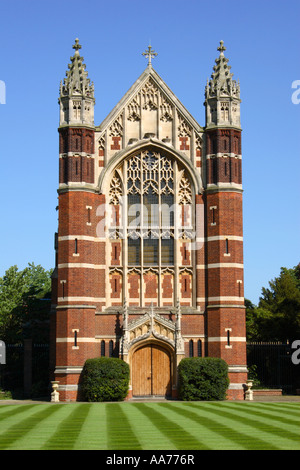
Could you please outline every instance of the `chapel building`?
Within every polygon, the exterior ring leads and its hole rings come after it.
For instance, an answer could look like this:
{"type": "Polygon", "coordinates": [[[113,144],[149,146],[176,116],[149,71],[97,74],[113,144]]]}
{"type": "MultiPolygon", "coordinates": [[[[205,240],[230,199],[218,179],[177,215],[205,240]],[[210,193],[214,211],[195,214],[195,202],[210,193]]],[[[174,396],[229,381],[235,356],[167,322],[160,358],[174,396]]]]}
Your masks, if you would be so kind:
{"type": "Polygon", "coordinates": [[[150,45],[143,55],[149,60],[146,69],[99,126],[94,123],[95,93],[80,52],[81,46],[76,38],[73,55],[59,93],[59,141],[58,232],[55,237],[56,265],[53,276],[51,369],[53,380],[59,381],[60,401],[80,400],[80,375],[86,359],[102,356],[120,357],[130,365],[130,384],[128,397],[155,396],[177,397],[177,367],[182,358],[196,356],[220,357],[228,363],[230,383],[228,390],[228,399],[243,399],[247,376],[243,265],[242,170],[240,108],[240,86],[233,78],[222,40],[211,77],[205,87],[205,127],[200,126],[153,68],[152,61],[156,55],[150,45]]]}

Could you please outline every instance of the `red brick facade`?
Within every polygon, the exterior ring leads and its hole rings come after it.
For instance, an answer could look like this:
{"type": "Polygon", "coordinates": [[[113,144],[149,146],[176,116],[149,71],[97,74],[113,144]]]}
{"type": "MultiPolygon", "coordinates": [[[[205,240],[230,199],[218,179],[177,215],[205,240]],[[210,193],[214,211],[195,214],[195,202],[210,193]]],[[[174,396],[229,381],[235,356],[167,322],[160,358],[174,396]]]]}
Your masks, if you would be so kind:
{"type": "MultiPolygon", "coordinates": [[[[180,135],[173,135],[172,145],[165,145],[173,128],[169,126],[171,109],[166,114],[166,109],[155,105],[156,97],[156,72],[149,66],[135,87],[145,107],[137,108],[138,99],[133,100],[120,116],[111,117],[105,129],[95,127],[92,122],[79,124],[63,121],[59,129],[60,166],[59,173],[59,221],[56,239],[56,266],[53,278],[51,335],[52,341],[51,368],[53,372],[52,379],[59,381],[60,400],[80,400],[80,374],[86,359],[106,355],[120,357],[132,365],[135,352],[141,347],[153,344],[164,350],[169,358],[171,374],[168,390],[172,389],[172,396],[177,397],[177,365],[183,357],[196,356],[221,357],[228,363],[230,382],[228,399],[243,399],[247,375],[246,360],[243,260],[243,233],[241,155],[241,132],[239,126],[209,125],[203,129],[195,122],[188,121],[183,108],[177,108],[180,115],[180,135]],[[147,245],[147,234],[135,229],[138,241],[129,243],[130,227],[126,225],[131,194],[137,194],[141,184],[146,184],[151,176],[152,182],[145,192],[146,196],[161,177],[159,199],[163,204],[166,193],[179,208],[177,222],[172,222],[169,230],[157,227],[151,231],[151,242],[147,245]],[[154,156],[160,176],[153,176],[155,165],[148,166],[138,183],[138,171],[133,163],[141,155],[154,156]],[[145,137],[132,139],[135,125],[139,125],[143,117],[145,137]],[[162,121],[159,129],[152,134],[154,123],[162,121]],[[143,80],[147,87],[147,95],[139,87],[143,80]],[[123,127],[127,115],[128,140],[123,127]],[[161,128],[169,135],[164,140],[161,128]],[[159,113],[156,118],[151,117],[153,112],[159,113]],[[181,230],[176,231],[178,221],[181,230]],[[194,126],[193,134],[189,129],[194,126]]],[[[159,93],[169,93],[168,100],[178,104],[168,89],[162,88],[159,93]]],[[[136,375],[132,371],[129,398],[136,375]]],[[[63,96],[64,111],[68,97],[63,96]]],[[[156,225],[158,219],[151,215],[156,225]]]]}

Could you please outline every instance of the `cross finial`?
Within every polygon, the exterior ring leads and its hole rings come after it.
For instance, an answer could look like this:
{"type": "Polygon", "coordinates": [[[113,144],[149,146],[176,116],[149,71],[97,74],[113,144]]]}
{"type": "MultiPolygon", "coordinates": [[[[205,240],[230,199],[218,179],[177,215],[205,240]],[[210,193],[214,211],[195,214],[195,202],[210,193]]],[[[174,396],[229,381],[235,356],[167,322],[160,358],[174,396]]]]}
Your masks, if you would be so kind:
{"type": "Polygon", "coordinates": [[[221,54],[226,50],[226,46],[225,48],[224,43],[222,39],[220,42],[220,45],[217,50],[220,51],[220,55],[221,54]]]}
{"type": "Polygon", "coordinates": [[[143,53],[141,54],[144,56],[147,58],[148,58],[148,66],[151,66],[151,62],[152,58],[153,58],[158,55],[152,48],[151,45],[149,45],[147,50],[143,53]]]}
{"type": "Polygon", "coordinates": [[[82,46],[79,44],[79,40],[77,37],[75,40],[75,44],[72,46],[73,50],[74,48],[76,52],[80,49],[81,49],[82,46]]]}

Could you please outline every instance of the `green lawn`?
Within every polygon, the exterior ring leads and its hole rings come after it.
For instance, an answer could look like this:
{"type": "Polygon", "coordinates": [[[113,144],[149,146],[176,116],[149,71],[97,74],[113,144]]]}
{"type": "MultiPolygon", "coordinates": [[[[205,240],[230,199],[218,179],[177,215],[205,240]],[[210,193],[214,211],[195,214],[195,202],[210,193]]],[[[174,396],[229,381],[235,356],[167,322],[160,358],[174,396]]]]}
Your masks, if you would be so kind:
{"type": "Polygon", "coordinates": [[[300,450],[300,403],[216,402],[123,402],[121,403],[60,403],[20,404],[0,405],[0,449],[65,450],[90,450],[94,449],[105,450],[250,450],[258,449],[265,450],[300,450]]]}

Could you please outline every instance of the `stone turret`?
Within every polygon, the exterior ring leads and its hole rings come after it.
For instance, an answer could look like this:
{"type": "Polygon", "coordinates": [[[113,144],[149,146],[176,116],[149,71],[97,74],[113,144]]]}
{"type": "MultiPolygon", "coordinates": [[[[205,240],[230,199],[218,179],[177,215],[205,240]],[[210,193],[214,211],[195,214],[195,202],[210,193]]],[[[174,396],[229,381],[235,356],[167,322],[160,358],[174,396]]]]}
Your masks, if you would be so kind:
{"type": "Polygon", "coordinates": [[[225,48],[221,40],[218,51],[221,53],[215,61],[211,78],[205,89],[206,123],[205,136],[206,146],[206,226],[207,287],[207,355],[211,357],[220,357],[227,362],[230,381],[228,396],[240,399],[243,395],[243,385],[247,378],[244,292],[243,288],[244,278],[243,249],[243,223],[242,153],[241,147],[240,106],[240,88],[238,83],[234,80],[228,64],[228,60],[224,55],[225,48]]]}
{"type": "Polygon", "coordinates": [[[73,48],[75,52],[74,56],[70,58],[71,62],[68,67],[64,81],[60,83],[60,94],[59,98],[60,110],[60,126],[72,125],[79,125],[94,126],[94,106],[95,102],[94,95],[94,84],[90,82],[86,69],[86,65],[83,63],[84,59],[79,53],[81,46],[78,39],[76,39],[73,48]]]}
{"type": "Polygon", "coordinates": [[[206,122],[206,127],[209,128],[219,126],[240,128],[240,85],[233,79],[233,75],[230,71],[232,67],[228,65],[229,60],[224,56],[224,52],[226,49],[224,46],[223,41],[220,41],[220,45],[218,49],[220,53],[219,57],[215,61],[216,64],[213,68],[214,72],[212,73],[211,78],[207,83],[205,90],[206,122]]]}
{"type": "Polygon", "coordinates": [[[94,183],[94,133],[95,128],[94,123],[94,107],[95,103],[94,92],[94,85],[90,82],[83,57],[78,53],[81,46],[77,38],[73,47],[75,50],[74,56],[70,58],[71,62],[68,67],[64,81],[60,83],[60,92],[58,101],[60,108],[60,121],[59,125],[60,143],[60,189],[65,190],[67,185],[80,183],[80,188],[83,183],[91,184],[94,183]]]}

